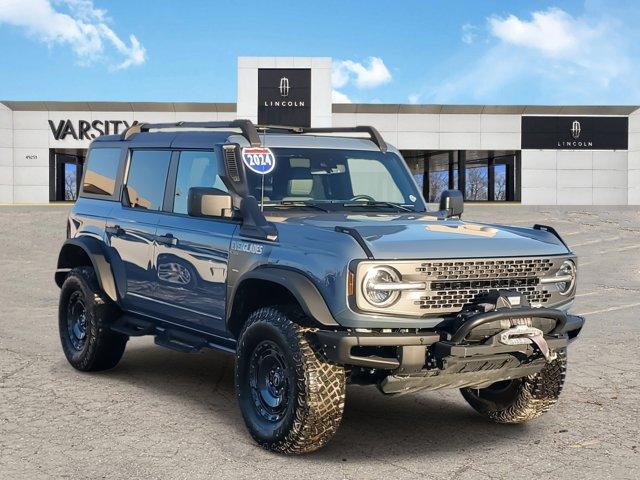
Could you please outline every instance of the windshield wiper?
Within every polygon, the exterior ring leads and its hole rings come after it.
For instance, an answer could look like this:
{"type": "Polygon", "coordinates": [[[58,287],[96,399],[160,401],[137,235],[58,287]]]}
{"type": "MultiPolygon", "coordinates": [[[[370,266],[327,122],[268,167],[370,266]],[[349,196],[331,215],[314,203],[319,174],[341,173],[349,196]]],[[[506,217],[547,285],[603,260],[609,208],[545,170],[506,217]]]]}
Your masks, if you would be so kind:
{"type": "Polygon", "coordinates": [[[329,212],[331,211],[319,205],[315,202],[304,201],[300,200],[284,200],[278,203],[266,204],[264,206],[283,206],[304,207],[313,208],[325,212],[329,212]]]}
{"type": "Polygon", "coordinates": [[[374,207],[378,206],[395,208],[402,211],[411,212],[415,212],[414,209],[404,205],[392,202],[380,201],[356,201],[352,202],[346,202],[341,205],[347,207],[357,207],[370,206],[374,207]]]}

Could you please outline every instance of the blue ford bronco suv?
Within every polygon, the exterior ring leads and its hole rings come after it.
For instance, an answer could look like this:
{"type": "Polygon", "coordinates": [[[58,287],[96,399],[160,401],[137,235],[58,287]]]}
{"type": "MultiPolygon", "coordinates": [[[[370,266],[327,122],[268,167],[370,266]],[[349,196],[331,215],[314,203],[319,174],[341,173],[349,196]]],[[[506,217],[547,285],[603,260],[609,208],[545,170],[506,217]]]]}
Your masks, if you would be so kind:
{"type": "Polygon", "coordinates": [[[80,194],[68,218],[67,239],[60,250],[55,279],[60,288],[59,327],[62,348],[71,366],[83,371],[98,371],[116,367],[131,336],[152,335],[160,346],[187,353],[212,348],[236,355],[235,386],[240,409],[250,434],[263,448],[284,453],[304,453],[322,447],[337,431],[344,409],[346,384],[375,385],[382,393],[391,395],[421,390],[458,388],[471,407],[494,423],[521,423],[538,417],[556,403],[564,382],[567,346],[580,333],[584,319],[568,313],[576,290],[576,258],[554,229],[540,225],[526,228],[462,222],[463,204],[460,191],[443,192],[439,210],[430,212],[400,154],[371,127],[321,129],[258,126],[244,119],[230,122],[187,122],[133,125],[121,135],[104,136],[92,141],[80,194]]]}

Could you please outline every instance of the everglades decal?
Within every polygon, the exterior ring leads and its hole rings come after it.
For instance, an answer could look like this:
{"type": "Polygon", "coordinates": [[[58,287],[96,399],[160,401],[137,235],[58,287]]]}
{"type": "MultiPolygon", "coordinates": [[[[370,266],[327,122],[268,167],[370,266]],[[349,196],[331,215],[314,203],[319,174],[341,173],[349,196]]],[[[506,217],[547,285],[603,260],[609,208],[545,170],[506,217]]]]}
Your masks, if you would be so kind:
{"type": "Polygon", "coordinates": [[[233,240],[230,246],[232,250],[239,252],[262,255],[264,250],[264,246],[262,245],[248,242],[233,240]]]}
{"type": "Polygon", "coordinates": [[[245,165],[252,171],[260,175],[265,175],[272,172],[275,167],[275,156],[269,148],[257,147],[246,147],[242,149],[242,158],[245,165]]]}

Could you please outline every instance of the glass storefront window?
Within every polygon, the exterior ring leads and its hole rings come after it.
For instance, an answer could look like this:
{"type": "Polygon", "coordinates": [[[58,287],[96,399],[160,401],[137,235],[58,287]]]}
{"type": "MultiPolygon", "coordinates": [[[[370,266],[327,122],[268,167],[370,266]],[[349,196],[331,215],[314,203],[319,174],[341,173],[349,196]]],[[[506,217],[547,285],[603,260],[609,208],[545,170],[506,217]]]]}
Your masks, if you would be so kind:
{"type": "Polygon", "coordinates": [[[49,176],[50,180],[49,189],[49,201],[67,201],[72,202],[76,200],[78,196],[83,171],[85,151],[73,149],[50,149],[49,168],[49,176]]]}
{"type": "Polygon", "coordinates": [[[486,201],[490,198],[488,196],[489,184],[489,173],[488,160],[486,159],[466,161],[465,182],[465,200],[472,201],[486,201]]]}
{"type": "Polygon", "coordinates": [[[515,151],[454,150],[452,151],[403,151],[402,153],[416,181],[421,188],[428,202],[437,204],[443,191],[447,189],[457,189],[463,192],[466,201],[519,201],[520,196],[519,175],[520,152],[515,151]]]}
{"type": "Polygon", "coordinates": [[[507,168],[505,164],[494,164],[494,199],[497,201],[505,201],[507,198],[507,194],[506,190],[507,186],[507,168]]]}
{"type": "Polygon", "coordinates": [[[450,158],[449,152],[435,154],[430,156],[429,161],[429,184],[428,188],[429,194],[428,202],[438,202],[443,191],[449,189],[450,179],[449,156],[450,158]]]}
{"type": "Polygon", "coordinates": [[[64,193],[65,201],[75,201],[77,197],[78,189],[78,184],[77,165],[74,163],[64,163],[64,193]]]}
{"type": "Polygon", "coordinates": [[[412,175],[415,181],[418,186],[420,191],[424,191],[424,175],[425,169],[424,167],[425,163],[424,152],[420,151],[410,151],[406,152],[405,151],[403,156],[412,175]]]}

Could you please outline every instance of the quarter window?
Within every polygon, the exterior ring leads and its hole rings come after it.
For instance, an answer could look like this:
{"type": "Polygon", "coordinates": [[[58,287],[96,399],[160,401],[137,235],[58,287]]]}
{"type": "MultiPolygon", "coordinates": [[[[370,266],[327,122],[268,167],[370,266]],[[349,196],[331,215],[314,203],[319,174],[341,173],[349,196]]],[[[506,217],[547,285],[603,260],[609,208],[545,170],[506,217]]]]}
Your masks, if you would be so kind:
{"type": "Polygon", "coordinates": [[[106,196],[112,196],[115,191],[115,187],[121,152],[120,148],[98,148],[91,149],[88,156],[86,170],[83,182],[83,193],[106,196]]]}
{"type": "Polygon", "coordinates": [[[216,158],[214,152],[192,151],[182,151],[180,155],[177,175],[173,209],[173,213],[188,214],[188,196],[190,187],[212,187],[217,188],[226,192],[227,189],[218,174],[218,167],[216,158]]]}
{"type": "Polygon", "coordinates": [[[156,211],[161,209],[164,196],[167,174],[171,157],[171,151],[152,151],[140,150],[132,153],[127,179],[126,189],[131,207],[136,208],[156,211]]]}

